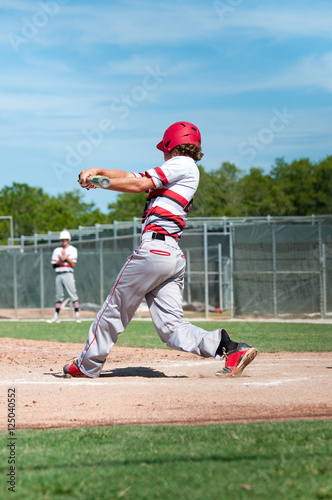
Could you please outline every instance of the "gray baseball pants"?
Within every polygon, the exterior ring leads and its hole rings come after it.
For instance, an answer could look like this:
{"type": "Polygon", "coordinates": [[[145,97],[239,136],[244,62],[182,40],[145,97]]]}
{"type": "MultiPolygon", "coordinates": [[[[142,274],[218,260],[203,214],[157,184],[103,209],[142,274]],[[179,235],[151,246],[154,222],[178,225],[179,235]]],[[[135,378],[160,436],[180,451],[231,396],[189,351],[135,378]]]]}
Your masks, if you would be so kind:
{"type": "Polygon", "coordinates": [[[64,288],[65,288],[72,302],[78,301],[78,298],[74,276],[74,273],[70,272],[64,272],[62,273],[56,273],[55,287],[56,289],[56,302],[62,303],[64,299],[64,288]]]}
{"type": "Polygon", "coordinates": [[[191,324],[183,319],[182,298],[183,292],[185,265],[185,258],[176,241],[170,237],[166,237],[166,241],[153,240],[151,231],[142,236],[141,244],[128,259],[118,275],[115,283],[89,330],[89,335],[84,350],[78,358],[78,366],[83,373],[90,377],[98,377],[111,349],[118,339],[118,335],[124,331],[145,296],[152,320],[159,337],[170,348],[194,353],[203,357],[214,357],[221,339],[220,329],[210,332],[191,324]]]}

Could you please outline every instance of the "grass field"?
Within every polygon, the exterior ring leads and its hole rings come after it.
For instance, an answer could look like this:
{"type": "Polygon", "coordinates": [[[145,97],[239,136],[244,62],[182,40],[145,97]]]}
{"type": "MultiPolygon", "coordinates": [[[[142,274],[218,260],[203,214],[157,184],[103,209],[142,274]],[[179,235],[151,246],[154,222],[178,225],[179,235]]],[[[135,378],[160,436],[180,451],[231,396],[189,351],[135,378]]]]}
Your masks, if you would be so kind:
{"type": "MultiPolygon", "coordinates": [[[[134,500],[143,499],[215,500],[224,499],[290,499],[328,499],[332,497],[331,457],[332,437],[330,421],[302,422],[269,423],[187,427],[117,427],[62,430],[23,431],[17,433],[17,453],[19,461],[15,498],[31,500],[48,499],[106,500],[122,498],[134,500]]],[[[1,447],[2,480],[6,473],[6,449],[1,447]]],[[[11,498],[2,487],[1,498],[11,498]]]]}
{"type": "MultiPolygon", "coordinates": [[[[300,352],[321,352],[332,351],[332,324],[284,323],[269,323],[235,322],[228,321],[224,326],[214,322],[192,322],[196,325],[211,331],[223,326],[227,329],[232,339],[244,341],[257,347],[260,352],[277,352],[281,351],[300,352]]],[[[0,322],[0,337],[6,337],[53,341],[58,342],[71,342],[84,343],[87,339],[90,322],[84,322],[80,324],[73,322],[63,322],[59,324],[49,324],[41,322],[0,322]]],[[[158,337],[151,321],[132,321],[127,328],[119,337],[118,346],[149,348],[166,348],[158,337]]]]}
{"type": "MultiPolygon", "coordinates": [[[[332,499],[332,420],[320,421],[308,421],[176,427],[120,426],[62,430],[18,430],[16,444],[17,468],[15,493],[8,491],[7,476],[9,469],[8,433],[1,432],[0,463],[1,476],[0,499],[15,498],[21,500],[62,499],[95,500],[131,499],[232,500],[237,499],[300,500],[332,499]]],[[[235,340],[241,339],[253,344],[262,352],[291,351],[332,351],[332,326],[322,324],[227,322],[226,328],[235,340]]],[[[90,322],[79,324],[66,322],[52,325],[36,322],[2,322],[0,336],[66,342],[85,343],[90,322]]],[[[120,337],[119,344],[123,346],[164,348],[150,322],[132,322],[120,337]]],[[[216,322],[195,323],[206,329],[216,329],[216,322]]]]}

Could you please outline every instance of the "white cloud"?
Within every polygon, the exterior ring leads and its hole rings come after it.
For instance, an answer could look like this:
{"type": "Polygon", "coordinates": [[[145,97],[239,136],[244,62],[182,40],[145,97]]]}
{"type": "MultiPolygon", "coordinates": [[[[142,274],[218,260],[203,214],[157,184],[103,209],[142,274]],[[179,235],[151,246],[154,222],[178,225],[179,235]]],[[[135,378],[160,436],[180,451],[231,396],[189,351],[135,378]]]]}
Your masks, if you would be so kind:
{"type": "Polygon", "coordinates": [[[315,36],[321,38],[332,38],[331,22],[332,14],[332,9],[330,5],[323,9],[308,7],[298,8],[263,5],[259,8],[249,8],[242,2],[238,2],[237,6],[232,7],[232,3],[225,0],[221,2],[211,2],[198,5],[193,5],[174,3],[158,3],[154,2],[132,3],[129,10],[128,5],[123,8],[105,8],[101,10],[95,9],[91,11],[77,11],[77,18],[82,20],[88,15],[89,23],[83,22],[79,24],[83,41],[91,43],[115,43],[137,45],[154,43],[171,46],[180,42],[188,44],[198,40],[203,43],[212,37],[222,38],[229,35],[230,31],[234,31],[234,36],[242,37],[246,36],[258,38],[265,37],[281,37],[293,38],[307,36],[315,36]],[[224,14],[220,15],[219,5],[231,7],[224,14]],[[96,22],[98,29],[93,28],[96,22]]]}
{"type": "Polygon", "coordinates": [[[270,75],[268,79],[257,80],[251,87],[252,90],[276,90],[280,89],[284,90],[291,89],[306,89],[319,88],[332,93],[332,51],[324,54],[314,54],[303,58],[293,66],[283,71],[278,74],[270,75]]]}
{"type": "Polygon", "coordinates": [[[22,0],[2,0],[1,4],[1,8],[4,9],[16,10],[25,11],[29,10],[34,11],[36,10],[36,4],[34,3],[30,3],[26,1],[22,0]]]}
{"type": "Polygon", "coordinates": [[[321,38],[332,38],[331,21],[332,13],[332,9],[331,5],[326,5],[324,9],[315,8],[302,6],[295,9],[290,6],[271,6],[264,4],[259,7],[249,8],[245,7],[243,1],[231,10],[223,11],[221,7],[218,10],[218,5],[226,5],[232,3],[227,1],[219,2],[214,2],[216,9],[216,14],[220,9],[223,13],[219,16],[222,26],[226,29],[236,29],[235,33],[239,36],[243,36],[247,34],[254,38],[281,36],[292,38],[307,36],[313,36],[321,38]]]}
{"type": "MultiPolygon", "coordinates": [[[[77,109],[82,108],[82,99],[56,95],[52,94],[39,94],[34,96],[30,94],[25,94],[23,93],[19,94],[9,93],[0,93],[0,111],[6,113],[30,113],[35,115],[42,114],[50,114],[59,115],[77,113],[77,109]]],[[[86,102],[85,107],[86,112],[90,107],[86,102]]]]}
{"type": "Polygon", "coordinates": [[[316,54],[307,57],[298,63],[294,70],[294,84],[298,86],[308,87],[317,86],[332,92],[332,51],[321,55],[316,54]]]}
{"type": "MultiPolygon", "coordinates": [[[[324,9],[303,6],[296,9],[291,6],[269,5],[263,4],[249,8],[244,1],[233,2],[225,0],[212,2],[191,4],[175,2],[125,2],[109,5],[109,3],[88,5],[76,4],[72,2],[61,5],[55,15],[50,15],[47,23],[41,27],[37,27],[36,32],[29,42],[44,48],[70,44],[72,50],[84,52],[87,46],[106,45],[139,47],[157,44],[162,47],[174,47],[178,44],[189,46],[193,43],[208,45],[211,40],[222,40],[230,36],[237,39],[246,38],[294,39],[300,37],[315,37],[332,39],[331,25],[332,11],[331,5],[326,5],[324,9]],[[221,6],[230,6],[225,12],[221,6]]],[[[5,5],[14,9],[15,15],[4,12],[2,19],[2,41],[9,45],[8,32],[21,36],[26,20],[33,22],[37,12],[42,11],[40,4],[16,1],[12,3],[7,1],[5,5]]],[[[18,50],[24,50],[24,44],[20,44],[18,50]]]]}
{"type": "MultiPolygon", "coordinates": [[[[296,63],[291,65],[286,61],[287,66],[276,72],[272,71],[263,73],[257,70],[247,70],[246,74],[233,71],[231,76],[224,74],[207,78],[207,83],[200,81],[195,82],[190,88],[196,93],[203,92],[209,92],[210,95],[234,95],[249,92],[270,91],[281,90],[306,89],[309,91],[315,89],[320,89],[328,92],[332,92],[332,52],[328,52],[324,54],[313,54],[302,58],[296,63]]],[[[185,84],[179,84],[178,91],[183,92],[189,91],[185,84]]]]}

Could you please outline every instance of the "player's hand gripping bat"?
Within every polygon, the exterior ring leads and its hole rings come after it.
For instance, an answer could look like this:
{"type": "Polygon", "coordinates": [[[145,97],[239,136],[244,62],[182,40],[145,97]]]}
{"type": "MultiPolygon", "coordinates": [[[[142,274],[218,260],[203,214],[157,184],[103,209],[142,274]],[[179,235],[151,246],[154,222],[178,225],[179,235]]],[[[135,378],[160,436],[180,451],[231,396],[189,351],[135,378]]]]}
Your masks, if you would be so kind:
{"type": "Polygon", "coordinates": [[[97,187],[101,188],[106,189],[111,185],[111,180],[108,178],[109,177],[97,175],[99,176],[95,176],[90,179],[91,183],[92,183],[97,187]]]}
{"type": "Polygon", "coordinates": [[[92,177],[93,178],[89,179],[87,183],[82,183],[79,175],[78,181],[81,185],[81,186],[86,188],[89,189],[87,186],[92,184],[95,188],[101,188],[106,189],[111,185],[111,181],[108,177],[104,176],[97,175],[92,177]]]}

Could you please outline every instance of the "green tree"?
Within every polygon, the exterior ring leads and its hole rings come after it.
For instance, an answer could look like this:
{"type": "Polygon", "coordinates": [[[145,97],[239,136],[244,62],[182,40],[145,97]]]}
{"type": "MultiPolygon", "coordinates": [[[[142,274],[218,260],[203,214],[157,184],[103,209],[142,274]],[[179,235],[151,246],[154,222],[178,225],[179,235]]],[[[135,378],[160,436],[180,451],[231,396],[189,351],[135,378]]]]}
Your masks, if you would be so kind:
{"type": "Polygon", "coordinates": [[[332,156],[327,156],[326,158],[317,164],[312,182],[315,200],[315,214],[319,215],[332,214],[332,156]]]}
{"type": "Polygon", "coordinates": [[[13,183],[12,187],[4,187],[0,192],[0,215],[12,215],[14,223],[14,237],[18,237],[22,234],[29,235],[38,230],[38,222],[40,217],[40,213],[45,202],[50,197],[46,194],[44,194],[42,188],[31,187],[26,184],[13,183]]]}
{"type": "Polygon", "coordinates": [[[216,188],[215,199],[219,201],[215,210],[218,216],[239,216],[243,215],[243,209],[241,192],[239,188],[239,181],[243,172],[232,163],[228,162],[224,162],[216,172],[217,179],[216,188]]]}
{"type": "Polygon", "coordinates": [[[31,235],[35,233],[45,233],[50,230],[59,230],[64,227],[71,228],[76,228],[80,225],[93,225],[96,223],[104,223],[109,222],[109,218],[98,209],[96,209],[94,203],[85,203],[83,200],[83,194],[78,190],[71,192],[61,194],[57,197],[52,197],[45,193],[41,188],[31,187],[26,184],[13,183],[10,187],[6,186],[0,192],[0,215],[12,215],[14,222],[14,237],[18,238],[21,235],[31,235]]]}
{"type": "Polygon", "coordinates": [[[250,169],[250,173],[242,177],[239,181],[239,188],[241,195],[241,199],[243,207],[243,215],[248,216],[258,216],[275,215],[276,209],[274,202],[272,190],[272,180],[269,175],[265,175],[261,169],[254,167],[250,169]]]}
{"type": "Polygon", "coordinates": [[[275,165],[272,169],[271,176],[279,188],[274,192],[280,197],[282,202],[278,204],[279,215],[300,216],[310,215],[314,213],[316,209],[315,194],[315,190],[313,182],[315,175],[315,168],[308,158],[304,158],[299,160],[294,160],[291,164],[287,164],[282,158],[276,160],[275,165]]]}
{"type": "Polygon", "coordinates": [[[135,217],[141,218],[143,213],[147,198],[147,193],[143,192],[144,193],[119,193],[116,202],[108,204],[109,214],[109,218],[112,223],[114,220],[121,221],[127,221],[131,220],[135,217]]]}
{"type": "Polygon", "coordinates": [[[193,209],[190,214],[191,216],[200,217],[235,216],[242,215],[242,211],[241,198],[238,183],[241,172],[234,164],[228,162],[224,162],[219,169],[208,173],[200,165],[200,184],[194,199],[193,209]]]}
{"type": "Polygon", "coordinates": [[[213,174],[208,173],[204,170],[203,166],[199,165],[198,167],[200,172],[200,181],[199,186],[195,195],[192,207],[190,212],[190,216],[195,217],[209,217],[211,213],[211,205],[214,201],[214,187],[213,174]]]}

